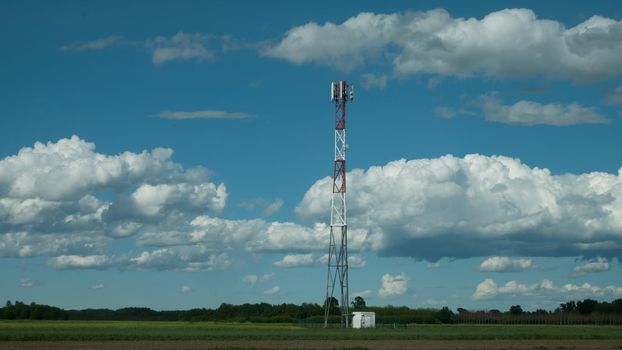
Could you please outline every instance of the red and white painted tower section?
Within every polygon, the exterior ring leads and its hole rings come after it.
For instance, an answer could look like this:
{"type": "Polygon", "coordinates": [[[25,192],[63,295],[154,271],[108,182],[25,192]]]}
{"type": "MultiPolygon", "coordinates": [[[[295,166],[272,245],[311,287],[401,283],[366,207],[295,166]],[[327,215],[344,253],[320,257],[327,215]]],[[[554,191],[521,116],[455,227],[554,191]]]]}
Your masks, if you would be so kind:
{"type": "Polygon", "coordinates": [[[328,266],[325,308],[325,327],[327,327],[330,311],[333,306],[331,302],[335,292],[335,286],[339,289],[339,303],[341,311],[341,327],[349,327],[349,319],[348,268],[346,190],[346,153],[347,149],[346,138],[346,104],[354,99],[354,89],[345,81],[331,82],[331,100],[335,106],[334,162],[333,171],[333,180],[331,204],[331,219],[328,258],[328,266]]]}

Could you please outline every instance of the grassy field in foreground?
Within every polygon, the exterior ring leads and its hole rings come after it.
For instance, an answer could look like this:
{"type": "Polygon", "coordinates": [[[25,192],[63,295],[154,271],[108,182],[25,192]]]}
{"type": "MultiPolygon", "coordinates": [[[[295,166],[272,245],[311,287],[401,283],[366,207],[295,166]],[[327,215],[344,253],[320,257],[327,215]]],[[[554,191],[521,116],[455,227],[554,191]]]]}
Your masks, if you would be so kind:
{"type": "Polygon", "coordinates": [[[85,341],[108,340],[290,340],[304,339],[315,340],[381,339],[385,340],[402,339],[443,340],[519,339],[622,339],[622,326],[563,326],[541,325],[411,325],[407,328],[395,329],[380,328],[376,329],[335,329],[309,328],[293,324],[261,324],[190,322],[154,322],[98,321],[0,321],[0,341],[15,340],[68,340],[85,341]]]}

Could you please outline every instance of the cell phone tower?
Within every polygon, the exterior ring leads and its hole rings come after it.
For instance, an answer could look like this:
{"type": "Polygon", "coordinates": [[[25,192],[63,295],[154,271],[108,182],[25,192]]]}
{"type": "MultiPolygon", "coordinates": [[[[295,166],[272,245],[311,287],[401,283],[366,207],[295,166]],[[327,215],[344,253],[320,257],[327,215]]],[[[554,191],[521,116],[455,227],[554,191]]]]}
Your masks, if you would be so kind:
{"type": "Polygon", "coordinates": [[[346,196],[346,153],[347,149],[346,138],[346,103],[354,99],[354,87],[348,85],[347,81],[331,82],[331,100],[335,106],[334,158],[330,232],[328,258],[328,267],[325,306],[325,314],[324,327],[327,327],[335,288],[338,279],[340,293],[341,327],[349,328],[349,321],[348,266],[346,196]]]}

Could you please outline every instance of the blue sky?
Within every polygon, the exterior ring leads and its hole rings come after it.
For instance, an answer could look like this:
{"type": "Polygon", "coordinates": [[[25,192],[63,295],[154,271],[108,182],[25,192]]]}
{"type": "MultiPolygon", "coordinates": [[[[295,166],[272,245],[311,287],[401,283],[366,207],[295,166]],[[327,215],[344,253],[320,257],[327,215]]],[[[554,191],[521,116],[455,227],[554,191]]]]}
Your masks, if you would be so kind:
{"type": "Polygon", "coordinates": [[[622,121],[622,6],[616,1],[568,2],[561,7],[552,2],[289,2],[38,2],[10,1],[0,4],[0,95],[0,298],[52,304],[68,308],[142,306],[163,309],[218,306],[222,302],[323,302],[326,270],[322,259],[327,247],[333,136],[333,107],[328,99],[330,82],[345,79],[356,85],[356,99],[349,107],[348,138],[348,188],[351,247],[351,296],[362,294],[369,304],[426,307],[506,308],[517,303],[528,309],[555,308],[560,302],[590,297],[605,301],[622,297],[622,179],[619,175],[622,121]]]}

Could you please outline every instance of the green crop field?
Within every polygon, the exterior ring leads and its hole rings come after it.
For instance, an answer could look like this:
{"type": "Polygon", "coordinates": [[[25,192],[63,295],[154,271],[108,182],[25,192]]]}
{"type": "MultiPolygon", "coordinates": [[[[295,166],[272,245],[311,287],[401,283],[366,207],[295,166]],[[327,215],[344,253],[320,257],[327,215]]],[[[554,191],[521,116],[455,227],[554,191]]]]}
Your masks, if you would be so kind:
{"type": "Polygon", "coordinates": [[[622,326],[563,326],[541,325],[410,325],[406,328],[383,328],[358,330],[350,329],[325,329],[318,327],[311,328],[295,324],[267,324],[188,322],[151,322],[143,321],[137,322],[115,321],[0,321],[0,341],[18,340],[45,341],[67,340],[78,341],[135,340],[312,340],[473,340],[500,339],[622,339],[622,326]]]}

